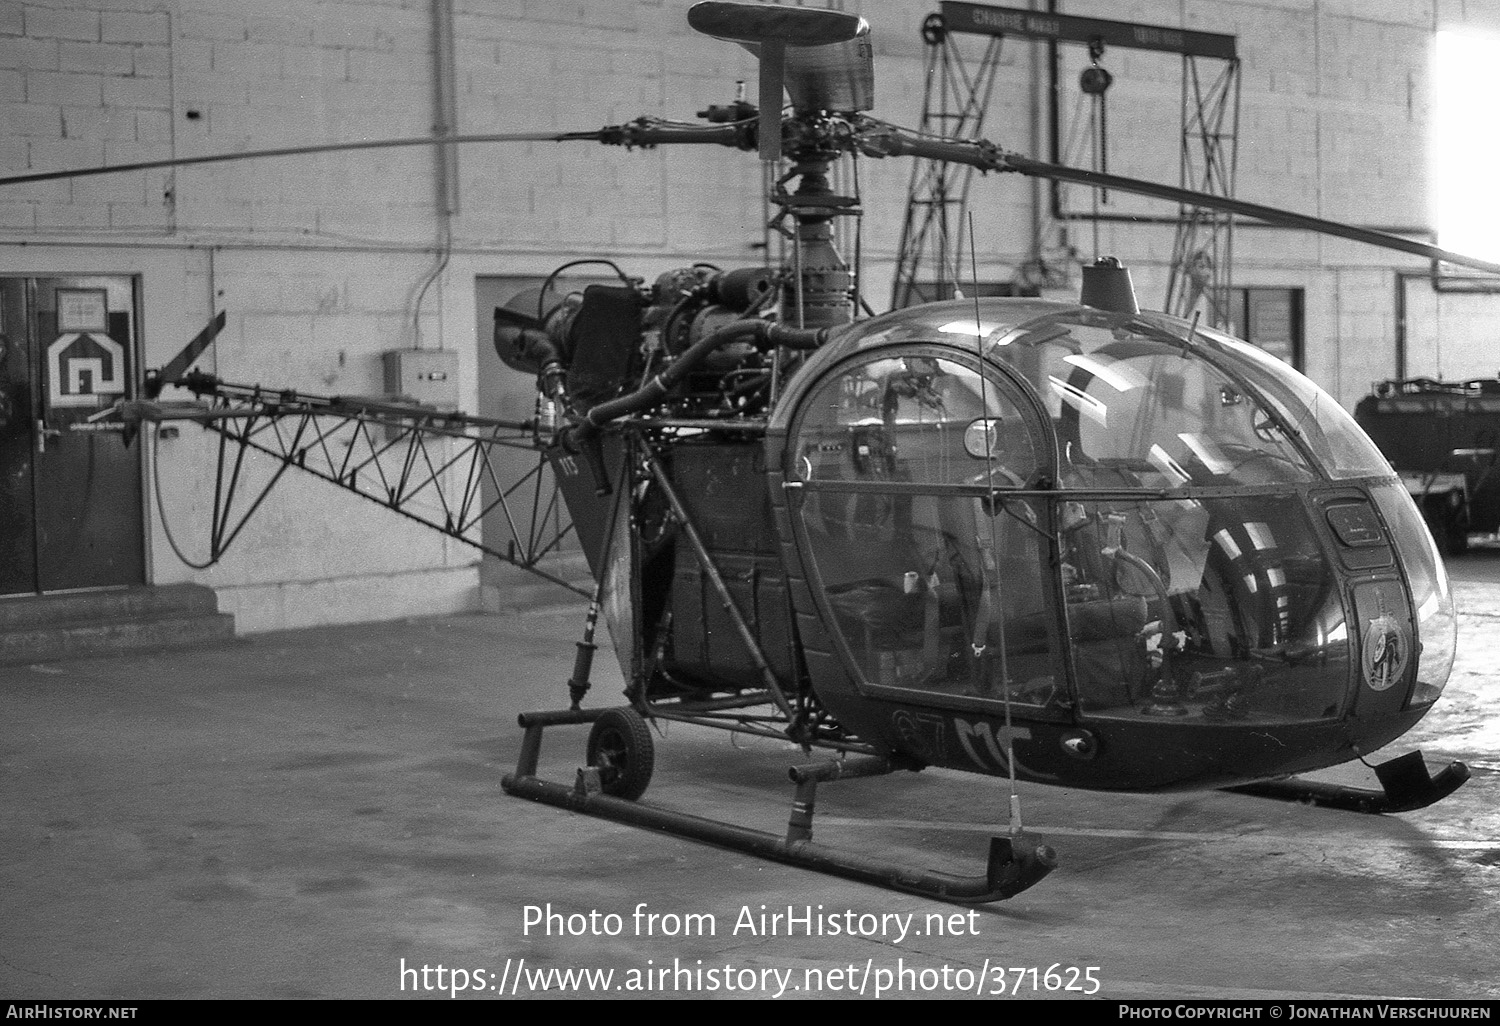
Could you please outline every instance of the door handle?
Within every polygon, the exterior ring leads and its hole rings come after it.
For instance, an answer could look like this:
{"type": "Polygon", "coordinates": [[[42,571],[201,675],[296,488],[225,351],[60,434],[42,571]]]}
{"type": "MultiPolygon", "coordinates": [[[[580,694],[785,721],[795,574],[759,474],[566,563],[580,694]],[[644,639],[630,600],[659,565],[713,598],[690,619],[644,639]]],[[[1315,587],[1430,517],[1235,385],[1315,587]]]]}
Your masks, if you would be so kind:
{"type": "Polygon", "coordinates": [[[44,454],[46,450],[46,442],[48,437],[61,437],[63,433],[60,429],[52,429],[47,427],[44,419],[38,418],[36,423],[37,454],[44,454]]]}

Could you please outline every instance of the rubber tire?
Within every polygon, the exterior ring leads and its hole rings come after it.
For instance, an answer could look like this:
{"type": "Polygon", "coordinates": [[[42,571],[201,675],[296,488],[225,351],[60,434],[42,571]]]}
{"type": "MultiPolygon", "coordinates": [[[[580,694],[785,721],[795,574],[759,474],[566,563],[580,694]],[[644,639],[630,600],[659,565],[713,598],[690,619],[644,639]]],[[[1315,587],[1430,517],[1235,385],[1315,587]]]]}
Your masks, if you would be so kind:
{"type": "Polygon", "coordinates": [[[599,768],[602,790],[608,795],[628,800],[638,799],[647,790],[654,768],[654,743],[649,727],[643,717],[629,707],[607,709],[593,724],[587,741],[586,754],[587,765],[599,768]]]}
{"type": "Polygon", "coordinates": [[[1466,554],[1469,549],[1469,539],[1466,525],[1457,525],[1450,528],[1445,539],[1445,555],[1460,556],[1466,554]]]}
{"type": "Polygon", "coordinates": [[[1446,556],[1460,556],[1465,554],[1469,548],[1467,511],[1462,508],[1456,509],[1449,507],[1443,518],[1443,535],[1439,538],[1446,556]]]}

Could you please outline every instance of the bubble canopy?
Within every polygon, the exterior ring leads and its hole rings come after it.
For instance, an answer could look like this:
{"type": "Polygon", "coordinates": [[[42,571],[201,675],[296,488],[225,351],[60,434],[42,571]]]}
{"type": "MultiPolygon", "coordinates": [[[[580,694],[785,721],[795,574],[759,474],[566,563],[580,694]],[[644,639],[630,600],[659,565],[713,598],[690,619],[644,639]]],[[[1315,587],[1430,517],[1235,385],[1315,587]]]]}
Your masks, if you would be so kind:
{"type": "MultiPolygon", "coordinates": [[[[1099,474],[1100,461],[1116,467],[1128,462],[1139,475],[1136,485],[1155,489],[1194,485],[1224,486],[1389,476],[1389,464],[1341,406],[1312,382],[1258,348],[1215,331],[1159,314],[1118,315],[1041,300],[988,300],[942,303],[889,314],[856,326],[823,350],[802,380],[833,363],[890,346],[930,345],[999,365],[1052,426],[1057,445],[1055,482],[1062,488],[1087,487],[1099,474]]],[[[940,408],[912,396],[896,419],[935,423],[977,411],[985,400],[975,394],[969,408],[940,408]]],[[[901,371],[907,383],[922,380],[921,370],[901,371]]]]}
{"type": "Polygon", "coordinates": [[[815,354],[790,382],[771,419],[770,456],[796,493],[790,525],[820,621],[830,624],[838,656],[858,690],[967,708],[1022,703],[1028,715],[1284,724],[1322,721],[1373,708],[1362,682],[1400,711],[1436,699],[1451,666],[1452,604],[1441,562],[1387,461],[1337,402],[1302,375],[1249,344],[1159,313],[1119,314],[1039,300],[983,299],[926,305],[853,325],[815,354]]]}

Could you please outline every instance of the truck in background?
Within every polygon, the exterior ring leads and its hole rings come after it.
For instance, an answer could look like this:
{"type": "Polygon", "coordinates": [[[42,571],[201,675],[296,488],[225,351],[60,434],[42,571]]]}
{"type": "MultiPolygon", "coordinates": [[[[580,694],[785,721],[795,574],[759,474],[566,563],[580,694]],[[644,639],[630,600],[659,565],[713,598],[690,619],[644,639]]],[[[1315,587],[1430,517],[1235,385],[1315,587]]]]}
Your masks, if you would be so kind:
{"type": "Polygon", "coordinates": [[[1391,462],[1420,508],[1435,539],[1446,554],[1457,555],[1467,550],[1471,533],[1495,533],[1500,527],[1500,469],[1496,466],[1500,443],[1500,378],[1447,382],[1426,378],[1379,381],[1355,409],[1355,419],[1391,462]]]}

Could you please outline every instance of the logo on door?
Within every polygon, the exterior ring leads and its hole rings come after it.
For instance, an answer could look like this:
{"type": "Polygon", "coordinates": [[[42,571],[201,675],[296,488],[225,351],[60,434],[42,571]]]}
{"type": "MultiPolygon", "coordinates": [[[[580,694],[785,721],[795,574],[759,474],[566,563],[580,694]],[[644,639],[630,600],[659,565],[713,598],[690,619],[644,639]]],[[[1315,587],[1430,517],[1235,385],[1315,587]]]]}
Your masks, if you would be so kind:
{"type": "Polygon", "coordinates": [[[101,406],[112,396],[122,395],[126,392],[125,348],[107,335],[107,307],[105,290],[88,289],[58,289],[57,295],[59,337],[47,346],[48,399],[51,407],[101,406]]]}

